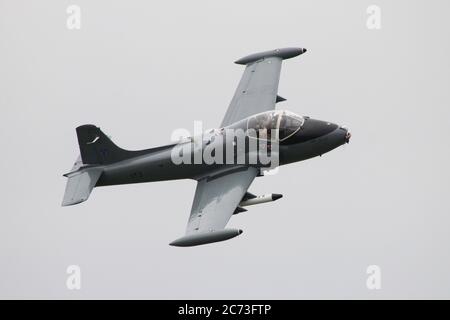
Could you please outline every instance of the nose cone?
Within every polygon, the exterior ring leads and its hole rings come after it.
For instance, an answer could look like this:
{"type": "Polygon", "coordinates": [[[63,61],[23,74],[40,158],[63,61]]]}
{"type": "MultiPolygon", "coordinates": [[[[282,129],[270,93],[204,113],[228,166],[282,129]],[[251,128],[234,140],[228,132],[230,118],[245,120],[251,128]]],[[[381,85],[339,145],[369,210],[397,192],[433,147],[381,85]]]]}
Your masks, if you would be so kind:
{"type": "Polygon", "coordinates": [[[281,141],[280,145],[284,145],[284,152],[280,153],[280,163],[288,163],[305,160],[311,158],[322,155],[346,143],[348,143],[351,135],[348,129],[329,122],[308,118],[306,118],[301,128],[295,132],[295,134],[281,141]]]}
{"type": "Polygon", "coordinates": [[[286,140],[286,144],[290,144],[306,142],[315,139],[319,138],[333,132],[338,129],[338,125],[325,121],[307,118],[304,123],[302,127],[297,131],[295,135],[291,137],[286,140]]]}
{"type": "Polygon", "coordinates": [[[345,143],[349,143],[351,137],[351,133],[347,126],[340,126],[338,131],[339,133],[339,134],[345,142],[345,143]]]}
{"type": "Polygon", "coordinates": [[[349,143],[351,136],[351,134],[349,130],[347,128],[346,139],[346,143],[349,143]]]}

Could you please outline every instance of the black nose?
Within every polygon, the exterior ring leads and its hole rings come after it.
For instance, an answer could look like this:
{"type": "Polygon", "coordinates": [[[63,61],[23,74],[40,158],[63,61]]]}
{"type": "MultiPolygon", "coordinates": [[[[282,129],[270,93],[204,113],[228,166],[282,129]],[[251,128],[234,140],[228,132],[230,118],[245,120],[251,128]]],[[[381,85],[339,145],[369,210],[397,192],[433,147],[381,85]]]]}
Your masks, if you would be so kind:
{"type": "Polygon", "coordinates": [[[306,118],[304,123],[302,127],[295,133],[296,134],[285,141],[289,144],[296,143],[300,143],[312,140],[328,134],[329,134],[339,127],[335,124],[329,122],[308,118],[306,118]]]}

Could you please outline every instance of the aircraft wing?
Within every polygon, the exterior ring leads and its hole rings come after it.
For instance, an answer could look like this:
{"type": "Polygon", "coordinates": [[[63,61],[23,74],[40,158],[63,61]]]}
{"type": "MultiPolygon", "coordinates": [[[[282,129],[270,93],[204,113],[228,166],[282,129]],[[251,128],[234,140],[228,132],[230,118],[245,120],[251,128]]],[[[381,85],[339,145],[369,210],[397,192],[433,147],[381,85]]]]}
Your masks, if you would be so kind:
{"type": "Polygon", "coordinates": [[[176,246],[191,246],[226,240],[236,236],[243,232],[237,229],[224,229],[229,220],[258,172],[256,168],[239,167],[216,175],[209,176],[198,181],[190,216],[189,218],[185,236],[172,242],[171,245],[176,246]]]}
{"type": "Polygon", "coordinates": [[[239,59],[234,63],[247,65],[241,79],[222,122],[221,127],[224,127],[254,114],[275,109],[276,102],[285,100],[282,98],[277,99],[278,86],[279,82],[282,60],[294,57],[306,52],[306,49],[300,48],[285,48],[253,54],[239,59]]]}

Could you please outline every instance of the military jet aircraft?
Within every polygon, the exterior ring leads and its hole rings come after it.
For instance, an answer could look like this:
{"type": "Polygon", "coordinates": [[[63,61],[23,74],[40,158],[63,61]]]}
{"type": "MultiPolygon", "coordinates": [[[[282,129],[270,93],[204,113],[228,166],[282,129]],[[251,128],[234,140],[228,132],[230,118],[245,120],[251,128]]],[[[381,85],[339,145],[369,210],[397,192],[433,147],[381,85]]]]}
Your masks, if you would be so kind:
{"type": "Polygon", "coordinates": [[[282,195],[276,194],[256,196],[247,191],[256,176],[263,176],[268,164],[257,159],[262,149],[271,155],[270,165],[273,166],[273,154],[277,158],[276,165],[283,165],[319,156],[349,142],[351,135],[347,128],[327,121],[316,120],[305,116],[300,116],[288,111],[275,110],[276,104],[286,100],[277,94],[282,61],[306,53],[306,48],[284,48],[253,54],[239,59],[234,63],[246,66],[245,70],[222,122],[220,128],[207,131],[199,138],[189,137],[176,143],[144,150],[132,151],[122,149],[117,146],[95,125],[83,125],[76,128],[80,152],[80,156],[69,173],[65,174],[68,179],[62,205],[65,206],[77,204],[87,200],[94,187],[179,179],[193,179],[198,181],[185,235],[169,244],[182,247],[199,245],[231,239],[241,234],[241,229],[224,229],[232,215],[248,210],[243,207],[278,200],[282,195]],[[208,163],[202,158],[199,163],[190,161],[207,148],[231,154],[231,162],[215,161],[208,163]],[[227,135],[231,131],[244,131],[243,143],[237,143],[236,136],[232,139],[218,139],[227,135]],[[250,147],[256,141],[256,160],[250,162],[251,155],[255,153],[250,147]],[[174,155],[183,157],[188,160],[177,164],[174,155]],[[244,156],[237,161],[239,154],[244,156]]]}

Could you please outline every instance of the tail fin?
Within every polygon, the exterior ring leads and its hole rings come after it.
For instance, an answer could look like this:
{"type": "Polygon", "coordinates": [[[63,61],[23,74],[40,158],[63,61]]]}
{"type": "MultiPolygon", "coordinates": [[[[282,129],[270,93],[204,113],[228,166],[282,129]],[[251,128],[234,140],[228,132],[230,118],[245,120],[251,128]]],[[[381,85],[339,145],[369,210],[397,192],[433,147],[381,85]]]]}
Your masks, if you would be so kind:
{"type": "Polygon", "coordinates": [[[131,152],[118,147],[97,127],[93,125],[84,125],[76,128],[80,151],[80,155],[69,173],[65,174],[68,179],[62,204],[62,206],[74,205],[86,201],[100,177],[103,171],[102,165],[106,165],[112,163],[125,159],[131,152]]]}
{"type": "Polygon", "coordinates": [[[122,149],[116,145],[97,127],[93,125],[83,125],[76,128],[80,152],[80,156],[75,163],[70,172],[65,175],[68,179],[62,205],[65,206],[77,204],[87,200],[91,192],[96,185],[102,174],[104,169],[104,165],[106,165],[134,157],[170,148],[175,145],[168,145],[144,150],[132,151],[122,149]]]}
{"type": "Polygon", "coordinates": [[[120,161],[128,158],[132,152],[127,150],[122,149],[116,145],[97,127],[93,125],[83,125],[76,128],[79,146],[83,164],[89,164],[91,165],[96,164],[105,165],[120,161]]]}

